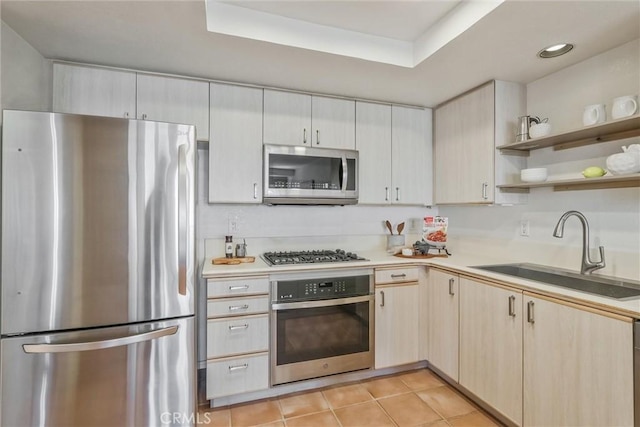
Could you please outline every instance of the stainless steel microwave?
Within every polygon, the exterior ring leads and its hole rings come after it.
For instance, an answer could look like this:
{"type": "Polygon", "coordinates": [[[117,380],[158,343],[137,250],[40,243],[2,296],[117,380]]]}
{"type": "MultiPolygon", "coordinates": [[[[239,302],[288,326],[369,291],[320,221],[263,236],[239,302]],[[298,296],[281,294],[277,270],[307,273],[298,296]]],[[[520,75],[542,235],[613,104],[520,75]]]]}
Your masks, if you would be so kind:
{"type": "Polygon", "coordinates": [[[264,144],[264,177],[263,202],[267,204],[300,204],[323,205],[339,205],[356,204],[358,200],[358,154],[357,150],[313,148],[299,146],[277,145],[270,145],[264,144]]]}

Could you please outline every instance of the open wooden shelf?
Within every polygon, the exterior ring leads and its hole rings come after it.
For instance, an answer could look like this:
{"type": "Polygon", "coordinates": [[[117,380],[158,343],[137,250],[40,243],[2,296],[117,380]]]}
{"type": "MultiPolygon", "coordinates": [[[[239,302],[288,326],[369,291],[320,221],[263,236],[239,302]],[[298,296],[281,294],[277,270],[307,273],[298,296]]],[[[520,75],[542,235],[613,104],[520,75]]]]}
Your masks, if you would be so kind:
{"type": "Polygon", "coordinates": [[[496,147],[502,152],[508,153],[510,151],[526,152],[537,149],[552,147],[556,150],[565,149],[588,145],[640,136],[640,115],[636,115],[622,119],[613,120],[599,124],[588,126],[575,130],[549,136],[531,139],[521,142],[517,142],[496,147]]]}
{"type": "Polygon", "coordinates": [[[513,191],[527,191],[531,188],[548,187],[553,187],[554,191],[582,190],[589,189],[617,188],[634,187],[640,187],[640,172],[635,174],[619,175],[607,175],[597,178],[577,178],[571,179],[553,180],[537,183],[526,183],[498,185],[497,187],[502,191],[508,192],[513,191]]]}

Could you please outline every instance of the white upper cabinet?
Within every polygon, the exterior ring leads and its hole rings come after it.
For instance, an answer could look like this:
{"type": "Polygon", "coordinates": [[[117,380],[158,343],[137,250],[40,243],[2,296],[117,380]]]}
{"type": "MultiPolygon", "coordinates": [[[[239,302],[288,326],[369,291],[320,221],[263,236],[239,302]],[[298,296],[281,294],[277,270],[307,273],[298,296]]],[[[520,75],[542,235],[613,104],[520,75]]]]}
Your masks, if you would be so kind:
{"type": "Polygon", "coordinates": [[[144,74],[137,74],[137,119],[180,123],[196,125],[197,140],[208,140],[209,134],[209,82],[144,74]]]}
{"type": "Polygon", "coordinates": [[[435,204],[462,204],[521,203],[527,200],[525,195],[515,193],[507,194],[496,192],[496,186],[513,180],[525,166],[525,157],[501,154],[495,147],[514,141],[518,116],[523,115],[525,110],[525,91],[523,86],[518,84],[497,81],[491,82],[446,103],[435,110],[434,160],[435,178],[435,204]]]}
{"type": "Polygon", "coordinates": [[[432,165],[432,111],[428,109],[422,109],[396,106],[392,106],[392,152],[391,156],[392,166],[392,189],[391,194],[392,202],[397,204],[432,205],[433,184],[432,165]]]}
{"type": "Polygon", "coordinates": [[[210,83],[210,118],[209,161],[209,201],[220,203],[262,203],[262,167],[263,89],[210,83]]]}
{"type": "Polygon", "coordinates": [[[338,148],[355,149],[355,101],[274,90],[264,89],[264,128],[263,143],[268,144],[297,145],[321,148],[338,148]]]}
{"type": "Polygon", "coordinates": [[[323,148],[355,149],[355,101],[317,96],[312,96],[312,147],[323,148]]]}
{"type": "Polygon", "coordinates": [[[268,144],[299,145],[311,146],[311,96],[304,94],[265,89],[264,92],[264,126],[263,143],[268,144]]]}
{"type": "Polygon", "coordinates": [[[392,151],[391,144],[392,140],[391,133],[391,106],[357,101],[356,106],[356,148],[359,153],[359,204],[391,204],[392,169],[391,155],[392,151]]]}
{"type": "Polygon", "coordinates": [[[58,63],[53,64],[53,112],[127,118],[136,118],[136,73],[132,72],[100,68],[96,68],[58,63]]]}
{"type": "Polygon", "coordinates": [[[359,204],[387,204],[432,205],[432,166],[431,110],[377,104],[357,101],[356,106],[356,147],[359,152],[360,167],[359,172],[359,204]]]}

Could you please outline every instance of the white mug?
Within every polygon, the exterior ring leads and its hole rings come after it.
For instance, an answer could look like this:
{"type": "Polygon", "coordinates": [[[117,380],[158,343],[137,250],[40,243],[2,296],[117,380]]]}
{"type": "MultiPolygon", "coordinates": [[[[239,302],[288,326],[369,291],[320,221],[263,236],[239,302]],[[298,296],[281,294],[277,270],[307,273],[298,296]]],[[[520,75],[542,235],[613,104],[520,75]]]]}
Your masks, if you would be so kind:
{"type": "Polygon", "coordinates": [[[612,118],[615,119],[632,116],[638,109],[637,96],[632,95],[615,98],[613,101],[612,112],[612,118]]]}
{"type": "Polygon", "coordinates": [[[606,121],[605,108],[605,104],[594,104],[586,107],[583,114],[583,124],[586,126],[592,125],[606,121]]]}

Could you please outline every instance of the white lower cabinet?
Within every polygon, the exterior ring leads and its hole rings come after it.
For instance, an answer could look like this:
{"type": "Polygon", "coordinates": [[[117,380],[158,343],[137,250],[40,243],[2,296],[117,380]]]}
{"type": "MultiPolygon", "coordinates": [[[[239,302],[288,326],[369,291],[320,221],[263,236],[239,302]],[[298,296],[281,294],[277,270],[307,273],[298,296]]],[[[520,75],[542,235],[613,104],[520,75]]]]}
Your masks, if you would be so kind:
{"type": "Polygon", "coordinates": [[[208,320],[207,325],[207,354],[208,358],[224,357],[225,356],[243,354],[268,350],[269,323],[268,314],[263,315],[245,316],[208,320]]]}
{"type": "Polygon", "coordinates": [[[525,293],[524,298],[525,317],[524,330],[524,426],[559,426],[563,425],[600,426],[634,426],[633,383],[633,326],[632,319],[593,309],[581,307],[525,293]]]}
{"type": "Polygon", "coordinates": [[[417,282],[413,283],[383,286],[376,285],[375,307],[375,368],[377,369],[416,362],[419,360],[419,337],[417,325],[419,316],[418,311],[418,304],[419,286],[417,282]]]}
{"type": "MultiPolygon", "coordinates": [[[[517,290],[509,287],[461,276],[459,289],[459,377],[453,376],[453,365],[446,362],[458,360],[452,349],[456,345],[445,338],[455,336],[455,329],[450,329],[453,319],[431,312],[427,314],[430,321],[428,359],[431,364],[452,378],[515,425],[534,426],[634,426],[633,377],[633,319],[576,304],[517,290]]],[[[429,274],[429,311],[449,312],[445,293],[440,292],[450,278],[444,273],[430,269],[429,274]]]]}
{"type": "Polygon", "coordinates": [[[521,291],[484,283],[461,276],[460,281],[460,350],[459,383],[517,425],[522,425],[522,368],[523,364],[522,343],[522,328],[523,316],[521,291]]]}
{"type": "Polygon", "coordinates": [[[242,278],[214,279],[207,280],[207,336],[206,343],[207,353],[206,398],[211,399],[265,389],[269,388],[269,282],[267,276],[242,278]]]}
{"type": "Polygon", "coordinates": [[[419,299],[420,291],[419,282],[421,268],[417,267],[399,267],[375,269],[375,360],[374,367],[378,369],[417,362],[420,358],[419,307],[419,299]]]}
{"type": "Polygon", "coordinates": [[[453,380],[458,382],[459,352],[459,276],[455,274],[430,268],[427,274],[427,312],[425,316],[427,340],[427,359],[429,364],[453,380]]]}
{"type": "Polygon", "coordinates": [[[267,389],[269,386],[268,378],[269,360],[269,354],[266,352],[252,355],[226,358],[209,361],[207,363],[206,381],[207,399],[212,399],[242,393],[267,389]]]}

